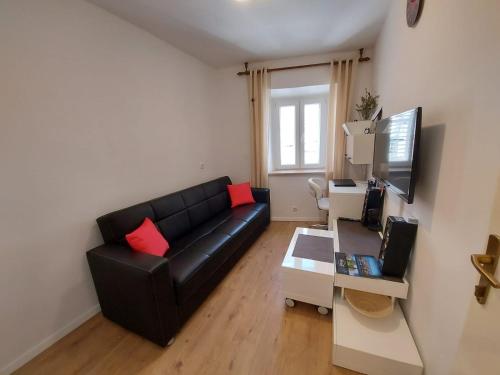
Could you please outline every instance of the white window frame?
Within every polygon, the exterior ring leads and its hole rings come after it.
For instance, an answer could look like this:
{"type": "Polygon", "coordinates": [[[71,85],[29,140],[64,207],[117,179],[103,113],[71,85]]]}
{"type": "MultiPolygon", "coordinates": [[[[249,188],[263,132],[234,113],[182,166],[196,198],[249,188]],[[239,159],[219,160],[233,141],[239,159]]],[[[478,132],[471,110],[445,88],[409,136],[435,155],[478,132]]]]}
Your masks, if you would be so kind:
{"type": "Polygon", "coordinates": [[[271,116],[271,140],[270,144],[271,148],[270,152],[272,169],[275,171],[286,170],[298,170],[323,169],[325,165],[327,128],[327,95],[313,96],[306,96],[287,98],[276,98],[271,100],[272,111],[271,116]],[[308,104],[313,104],[320,103],[320,162],[316,164],[304,164],[304,106],[308,104]],[[296,156],[294,165],[281,165],[280,134],[280,126],[279,111],[281,106],[295,105],[296,114],[296,156]]]}

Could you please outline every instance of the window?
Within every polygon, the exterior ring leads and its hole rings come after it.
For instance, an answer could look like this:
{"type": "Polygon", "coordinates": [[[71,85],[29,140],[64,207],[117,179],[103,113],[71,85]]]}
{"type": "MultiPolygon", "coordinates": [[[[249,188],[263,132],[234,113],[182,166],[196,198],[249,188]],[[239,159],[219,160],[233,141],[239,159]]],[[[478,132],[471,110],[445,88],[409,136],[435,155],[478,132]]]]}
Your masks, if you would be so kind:
{"type": "Polygon", "coordinates": [[[297,148],[296,135],[297,131],[296,118],[297,107],[294,105],[284,105],[279,107],[279,112],[280,156],[280,163],[284,166],[292,166],[296,165],[296,152],[297,148]]]}
{"type": "Polygon", "coordinates": [[[293,169],[315,169],[324,167],[326,132],[326,96],[307,96],[291,98],[272,98],[271,139],[271,152],[272,166],[274,170],[293,169]]]}

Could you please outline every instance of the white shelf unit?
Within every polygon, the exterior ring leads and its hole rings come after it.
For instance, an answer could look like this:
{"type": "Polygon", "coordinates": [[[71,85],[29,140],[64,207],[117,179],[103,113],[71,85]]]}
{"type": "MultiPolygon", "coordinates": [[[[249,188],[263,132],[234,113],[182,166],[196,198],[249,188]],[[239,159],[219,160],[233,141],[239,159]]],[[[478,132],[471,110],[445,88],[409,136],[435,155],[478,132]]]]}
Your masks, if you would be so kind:
{"type": "Polygon", "coordinates": [[[367,317],[352,309],[337,289],[334,297],[333,320],[333,337],[332,356],[334,365],[371,375],[421,375],[423,371],[423,364],[399,304],[395,304],[393,313],[385,318],[376,319],[367,317]]]}
{"type": "Polygon", "coordinates": [[[352,164],[372,164],[373,158],[375,134],[364,134],[365,128],[369,128],[373,125],[371,121],[358,121],[356,122],[351,122],[343,124],[344,132],[346,136],[346,159],[352,164]]]}
{"type": "MultiPolygon", "coordinates": [[[[346,288],[384,295],[390,296],[396,298],[406,299],[408,294],[409,284],[405,277],[399,281],[387,279],[352,276],[337,273],[335,269],[335,277],[334,286],[341,288],[346,288]]],[[[339,243],[337,220],[333,220],[333,232],[337,234],[334,237],[334,246],[335,252],[341,251],[339,243]]]]}
{"type": "MultiPolygon", "coordinates": [[[[423,364],[412,336],[402,311],[396,298],[407,299],[409,284],[405,277],[399,281],[359,277],[335,273],[334,283],[335,287],[333,306],[332,364],[369,375],[421,375],[423,371],[423,364]],[[363,315],[353,309],[343,297],[343,287],[392,297],[394,305],[393,313],[382,318],[371,318],[363,315]]],[[[334,235],[334,247],[336,253],[340,251],[337,220],[333,219],[332,223],[334,235]]]]}

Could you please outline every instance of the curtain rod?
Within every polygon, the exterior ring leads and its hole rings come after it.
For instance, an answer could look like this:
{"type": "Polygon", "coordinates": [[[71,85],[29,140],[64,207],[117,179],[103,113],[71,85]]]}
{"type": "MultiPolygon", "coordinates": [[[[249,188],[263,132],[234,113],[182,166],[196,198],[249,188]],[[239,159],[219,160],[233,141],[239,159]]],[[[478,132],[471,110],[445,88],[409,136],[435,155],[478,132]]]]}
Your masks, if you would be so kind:
{"type": "MultiPolygon", "coordinates": [[[[266,71],[270,72],[280,71],[287,70],[305,68],[323,66],[327,66],[331,65],[331,62],[324,62],[322,63],[318,63],[301,65],[282,67],[275,68],[271,68],[266,71]]],[[[363,57],[363,53],[364,49],[362,48],[359,50],[360,56],[358,60],[360,62],[365,62],[370,61],[370,57],[363,57]]],[[[238,72],[237,75],[239,76],[248,75],[251,73],[248,69],[248,62],[244,62],[245,67],[245,71],[238,72]]],[[[332,64],[337,65],[338,63],[337,61],[332,64]]]]}

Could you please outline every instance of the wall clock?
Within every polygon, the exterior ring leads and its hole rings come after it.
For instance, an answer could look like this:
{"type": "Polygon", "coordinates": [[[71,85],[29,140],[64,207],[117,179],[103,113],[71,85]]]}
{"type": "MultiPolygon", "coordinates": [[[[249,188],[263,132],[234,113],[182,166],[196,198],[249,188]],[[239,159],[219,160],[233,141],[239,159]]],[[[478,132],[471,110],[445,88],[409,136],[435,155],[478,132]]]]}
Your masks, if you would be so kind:
{"type": "Polygon", "coordinates": [[[416,24],[420,16],[422,9],[424,0],[407,0],[407,6],[406,13],[407,23],[409,27],[414,27],[416,24]]]}

